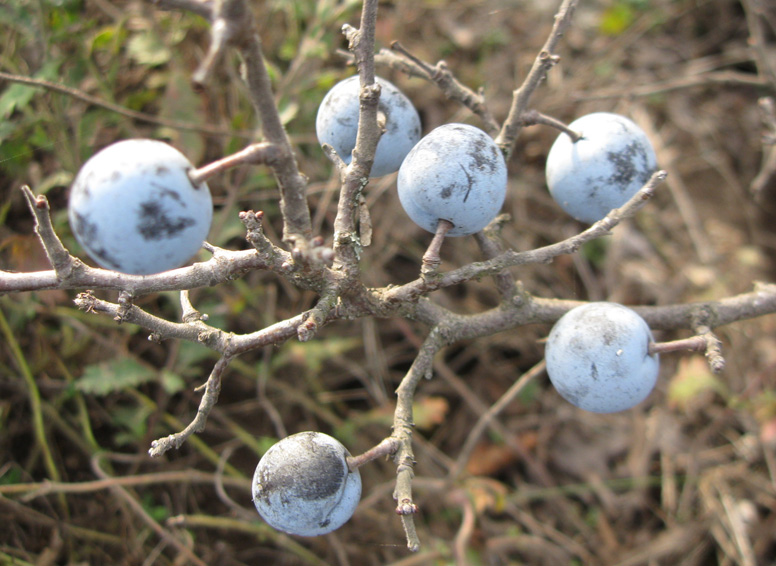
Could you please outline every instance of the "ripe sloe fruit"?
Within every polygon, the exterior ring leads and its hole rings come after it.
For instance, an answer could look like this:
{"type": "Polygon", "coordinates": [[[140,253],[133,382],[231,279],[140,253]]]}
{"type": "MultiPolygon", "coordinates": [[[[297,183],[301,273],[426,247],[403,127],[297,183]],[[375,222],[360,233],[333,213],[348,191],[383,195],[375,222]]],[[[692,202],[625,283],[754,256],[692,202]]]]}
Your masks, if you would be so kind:
{"type": "Polygon", "coordinates": [[[399,170],[397,181],[398,194],[403,208],[414,222],[429,232],[435,233],[440,219],[450,221],[454,226],[446,235],[453,236],[463,236],[479,232],[497,216],[505,200],[507,181],[507,169],[503,156],[490,136],[472,125],[453,123],[440,126],[422,138],[406,157],[399,170]]]}
{"type": "Polygon", "coordinates": [[[254,473],[252,487],[253,501],[259,513],[270,526],[286,533],[304,536],[318,536],[336,530],[351,518],[358,504],[361,494],[361,482],[359,470],[349,471],[346,459],[350,454],[342,444],[332,437],[322,433],[307,431],[288,436],[275,444],[261,457],[254,473]]]}
{"type": "Polygon", "coordinates": [[[595,413],[610,413],[630,409],[645,399],[655,386],[659,370],[659,356],[649,354],[648,349],[653,339],[648,325],[635,311],[614,302],[593,302],[575,308],[569,311],[558,320],[550,332],[545,348],[547,372],[553,385],[560,395],[575,406],[595,413]]]}
{"type": "MultiPolygon", "coordinates": [[[[374,160],[370,173],[370,177],[380,177],[397,171],[403,159],[420,138],[421,132],[420,118],[412,103],[395,85],[377,76],[375,80],[381,87],[378,110],[384,120],[384,131],[378,143],[374,160]]],[[[359,99],[360,85],[358,76],[353,76],[338,83],[326,94],[319,107],[316,119],[316,132],[319,143],[331,145],[343,161],[348,165],[352,159],[352,152],[356,144],[360,103],[359,99]]]]}
{"type": "Polygon", "coordinates": [[[210,230],[213,211],[210,191],[206,183],[194,185],[187,174],[193,167],[183,154],[164,142],[147,139],[131,139],[112,144],[92,156],[82,167],[75,178],[69,199],[69,221],[75,237],[91,258],[102,267],[128,274],[144,275],[157,273],[180,267],[200,249],[210,230]]]}
{"type": "Polygon", "coordinates": [[[645,133],[628,118],[613,113],[599,112],[586,115],[569,124],[570,129],[582,135],[581,139],[574,143],[566,133],[560,134],[551,147],[546,163],[546,177],[549,190],[554,200],[569,214],[578,220],[587,223],[593,223],[603,218],[613,209],[622,206],[646,183],[657,168],[655,151],[645,133]]]}

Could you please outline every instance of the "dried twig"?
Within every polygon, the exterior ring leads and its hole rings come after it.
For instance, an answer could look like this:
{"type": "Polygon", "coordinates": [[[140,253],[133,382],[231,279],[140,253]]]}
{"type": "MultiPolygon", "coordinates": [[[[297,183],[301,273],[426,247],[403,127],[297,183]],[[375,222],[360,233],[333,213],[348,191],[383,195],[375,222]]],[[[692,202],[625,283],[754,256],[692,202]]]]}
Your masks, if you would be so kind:
{"type": "Polygon", "coordinates": [[[555,53],[557,45],[570,24],[577,5],[577,0],[564,0],[555,16],[555,21],[552,29],[545,43],[520,87],[514,91],[509,114],[496,139],[497,144],[507,158],[511,155],[517,138],[523,126],[523,116],[527,109],[530,98],[550,69],[559,61],[559,57],[555,53]]]}

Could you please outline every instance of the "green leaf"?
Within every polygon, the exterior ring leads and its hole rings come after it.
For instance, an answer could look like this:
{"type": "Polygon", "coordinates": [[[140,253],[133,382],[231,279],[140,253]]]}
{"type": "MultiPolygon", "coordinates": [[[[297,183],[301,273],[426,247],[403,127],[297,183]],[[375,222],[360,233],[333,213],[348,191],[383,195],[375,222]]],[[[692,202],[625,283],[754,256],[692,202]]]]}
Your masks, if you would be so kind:
{"type": "Polygon", "coordinates": [[[150,66],[158,66],[166,63],[170,60],[172,55],[170,50],[155,33],[147,32],[131,37],[128,42],[127,47],[128,53],[131,59],[141,65],[150,66]]]}
{"type": "Polygon", "coordinates": [[[684,409],[705,394],[712,393],[718,394],[724,398],[728,398],[728,391],[724,383],[710,371],[708,364],[702,356],[690,356],[679,361],[677,371],[669,383],[668,392],[668,400],[670,405],[684,409]]]}
{"type": "Polygon", "coordinates": [[[290,363],[303,366],[312,376],[320,372],[325,362],[338,356],[346,354],[350,350],[357,347],[361,344],[361,340],[357,338],[334,338],[326,341],[314,341],[306,342],[290,341],[285,344],[278,355],[273,359],[272,368],[276,369],[290,363]]]}
{"type": "MultiPolygon", "coordinates": [[[[0,116],[7,118],[16,110],[24,109],[29,103],[35,94],[38,87],[27,86],[17,83],[12,83],[0,96],[0,116]]],[[[58,71],[61,61],[49,61],[35,74],[35,78],[50,81],[54,79],[58,76],[58,71]]]]}
{"type": "Polygon", "coordinates": [[[619,2],[605,10],[601,18],[599,29],[603,34],[613,36],[618,36],[624,32],[634,21],[636,15],[632,7],[626,2],[619,2]]]}
{"type": "Polygon", "coordinates": [[[75,383],[76,388],[84,393],[100,396],[104,396],[108,394],[133,388],[141,384],[154,380],[156,376],[154,371],[131,358],[122,358],[117,360],[87,366],[83,374],[75,383]]]}
{"type": "Polygon", "coordinates": [[[179,392],[185,388],[185,381],[176,373],[170,371],[164,370],[161,375],[161,384],[167,394],[173,395],[179,392]]]}

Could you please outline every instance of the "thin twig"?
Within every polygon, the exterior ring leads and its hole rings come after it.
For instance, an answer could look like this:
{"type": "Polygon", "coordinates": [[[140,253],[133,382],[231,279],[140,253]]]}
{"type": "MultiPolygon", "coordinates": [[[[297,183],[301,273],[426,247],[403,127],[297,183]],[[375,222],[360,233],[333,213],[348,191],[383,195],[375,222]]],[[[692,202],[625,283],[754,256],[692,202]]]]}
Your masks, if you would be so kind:
{"type": "MultiPolygon", "coordinates": [[[[130,509],[164,541],[172,546],[192,563],[198,566],[207,566],[194,552],[177,537],[161,526],[156,520],[151,517],[140,502],[134,497],[122,486],[118,484],[114,484],[110,488],[114,493],[128,505],[130,509]]],[[[92,459],[92,468],[94,472],[100,479],[105,480],[109,479],[108,474],[100,467],[100,459],[101,455],[97,454],[92,459]]]]}
{"type": "Polygon", "coordinates": [[[496,139],[496,143],[507,158],[511,155],[517,138],[523,126],[522,118],[527,109],[530,98],[536,89],[546,76],[547,72],[559,61],[559,57],[555,54],[556,46],[570,25],[578,0],[564,0],[555,16],[555,21],[549,36],[541,50],[535,59],[531,69],[519,88],[514,91],[509,114],[496,139]]]}
{"type": "Polygon", "coordinates": [[[511,403],[530,382],[545,371],[545,363],[543,359],[519,378],[478,420],[469,434],[454,464],[449,473],[450,477],[454,479],[458,478],[464,471],[474,449],[491,422],[511,403]]]}
{"type": "Polygon", "coordinates": [[[379,84],[375,82],[374,57],[375,33],[378,5],[377,0],[364,0],[359,30],[347,25],[343,25],[343,33],[348,40],[359,74],[360,95],[358,125],[351,163],[345,168],[334,225],[334,268],[345,273],[347,279],[354,280],[358,277],[358,265],[362,244],[356,229],[359,216],[359,204],[362,193],[367,184],[376,151],[382,132],[378,122],[378,112],[381,90],[379,84]]]}
{"type": "Polygon", "coordinates": [[[388,301],[403,301],[431,291],[459,284],[477,277],[496,274],[509,267],[523,264],[548,263],[558,256],[576,252],[585,243],[609,234],[612,229],[623,220],[632,216],[642,208],[653,195],[658,185],[665,180],[666,175],[665,171],[657,171],[650,179],[630,200],[621,207],[613,210],[604,218],[597,222],[581,233],[560,242],[525,252],[507,251],[493,259],[483,262],[476,262],[444,274],[440,277],[430,281],[422,278],[398,287],[393,287],[385,293],[384,299],[388,301]]]}
{"type": "Polygon", "coordinates": [[[26,185],[20,188],[35,219],[35,232],[39,238],[49,261],[53,268],[57,280],[66,280],[82,265],[78,259],[70,255],[55,232],[51,219],[51,212],[49,202],[45,195],[35,196],[29,186],[26,185]]]}
{"type": "Polygon", "coordinates": [[[185,429],[179,432],[157,440],[153,441],[148,452],[151,457],[158,457],[173,448],[178,449],[192,434],[201,432],[205,427],[209,414],[216,403],[220,392],[222,377],[232,358],[228,356],[223,356],[216,363],[204,387],[204,392],[195,417],[185,429]]]}
{"type": "Polygon", "coordinates": [[[397,477],[393,496],[397,504],[396,511],[401,517],[407,539],[408,548],[415,553],[420,549],[420,541],[417,534],[412,516],[419,511],[413,500],[412,491],[412,479],[414,475],[414,455],[412,449],[412,438],[414,426],[413,413],[413,403],[415,391],[421,379],[431,376],[434,356],[445,343],[439,328],[433,328],[427,337],[412,365],[396,390],[397,402],[394,415],[392,436],[400,442],[394,458],[397,465],[397,477]]]}
{"type": "Polygon", "coordinates": [[[229,129],[165,119],[149,114],[132,110],[116,104],[99,99],[74,88],[40,79],[16,75],[0,71],[0,80],[5,80],[11,82],[56,92],[81,101],[93,106],[100,107],[115,113],[135,120],[182,131],[191,131],[216,136],[249,138],[255,136],[255,132],[237,131],[229,129]]]}
{"type": "Polygon", "coordinates": [[[459,506],[462,511],[462,517],[461,524],[453,542],[453,553],[456,566],[469,566],[467,549],[471,540],[476,522],[476,517],[473,503],[468,494],[461,490],[456,490],[451,496],[451,500],[459,506]]]}

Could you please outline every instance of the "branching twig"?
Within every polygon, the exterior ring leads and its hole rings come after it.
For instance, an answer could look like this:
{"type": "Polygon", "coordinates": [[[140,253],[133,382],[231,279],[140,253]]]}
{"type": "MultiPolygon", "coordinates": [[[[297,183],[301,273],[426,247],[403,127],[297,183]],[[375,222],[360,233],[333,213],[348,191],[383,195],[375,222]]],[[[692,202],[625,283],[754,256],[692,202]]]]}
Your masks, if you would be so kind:
{"type": "Polygon", "coordinates": [[[497,144],[507,158],[511,155],[517,138],[523,126],[522,120],[530,98],[550,69],[558,62],[559,58],[554,52],[559,41],[569,26],[578,2],[574,0],[564,0],[555,17],[555,21],[550,34],[539,54],[534,61],[531,69],[520,87],[513,92],[512,102],[509,114],[496,139],[497,144]]]}
{"type": "MultiPolygon", "coordinates": [[[[505,249],[504,243],[499,238],[500,231],[503,226],[509,219],[508,215],[500,215],[495,219],[482,231],[473,235],[475,239],[486,259],[492,259],[497,257],[504,253],[505,249]]],[[[507,302],[514,298],[516,291],[516,281],[510,270],[506,269],[493,276],[497,288],[503,300],[507,302]]]]}
{"type": "Polygon", "coordinates": [[[412,448],[412,438],[414,426],[413,413],[413,403],[416,387],[422,378],[431,376],[434,356],[445,343],[439,328],[433,328],[426,339],[412,365],[397,389],[397,403],[394,416],[392,437],[398,440],[399,446],[394,457],[397,467],[397,478],[393,497],[397,503],[396,511],[401,517],[407,538],[408,548],[415,553],[420,547],[420,541],[417,535],[412,516],[419,511],[412,497],[412,479],[414,475],[414,456],[412,448]]]}
{"type": "Polygon", "coordinates": [[[607,216],[579,234],[560,242],[525,252],[507,251],[493,259],[483,262],[477,262],[449,272],[431,281],[421,279],[387,290],[383,298],[388,301],[398,301],[411,300],[416,297],[431,291],[462,283],[477,277],[496,274],[511,266],[535,263],[548,263],[558,256],[576,252],[584,243],[609,234],[612,229],[623,220],[632,216],[641,209],[653,195],[656,188],[665,178],[665,172],[657,171],[650,179],[630,200],[621,207],[610,212],[607,216]]]}
{"type": "Polygon", "coordinates": [[[189,425],[183,430],[152,442],[151,447],[148,452],[151,457],[158,457],[173,448],[178,449],[192,434],[201,432],[205,427],[207,419],[219,396],[222,377],[231,360],[231,356],[223,356],[218,360],[210,374],[206,383],[198,389],[205,389],[195,417],[189,425]]]}
{"type": "Polygon", "coordinates": [[[377,0],[364,0],[359,30],[345,24],[342,31],[347,39],[359,73],[360,95],[359,115],[356,141],[350,164],[345,168],[334,225],[334,268],[343,272],[348,280],[354,280],[357,276],[362,243],[356,230],[359,213],[359,204],[362,193],[368,181],[378,143],[382,132],[378,122],[378,111],[381,86],[375,82],[374,57],[375,32],[378,4],[377,0]]]}
{"type": "Polygon", "coordinates": [[[306,250],[312,235],[311,218],[306,198],[307,182],[299,170],[290,141],[282,124],[274,99],[270,78],[264,62],[260,38],[253,28],[253,21],[251,17],[252,31],[242,38],[238,45],[245,64],[246,79],[251,97],[260,119],[262,132],[267,141],[275,145],[278,151],[278,156],[273,163],[273,168],[281,193],[280,207],[283,218],[283,240],[292,246],[306,250]]]}
{"type": "Polygon", "coordinates": [[[437,85],[445,96],[449,99],[458,102],[470,110],[482,120],[485,128],[491,135],[499,131],[500,125],[492,115],[485,102],[484,94],[482,90],[476,93],[458,81],[450,70],[445,61],[439,61],[433,66],[421,60],[411,53],[397,41],[393,41],[390,50],[383,49],[378,53],[377,61],[391,65],[393,61],[398,61],[398,66],[404,66],[407,74],[423,77],[437,85]]]}

